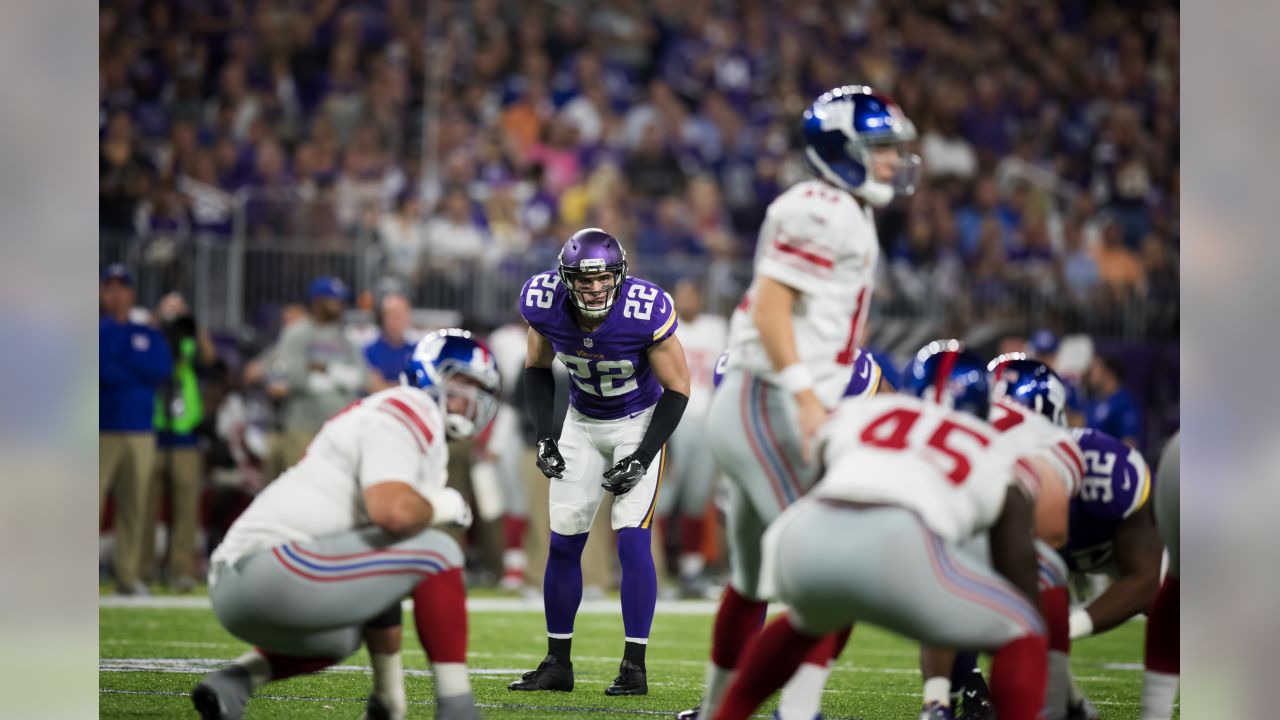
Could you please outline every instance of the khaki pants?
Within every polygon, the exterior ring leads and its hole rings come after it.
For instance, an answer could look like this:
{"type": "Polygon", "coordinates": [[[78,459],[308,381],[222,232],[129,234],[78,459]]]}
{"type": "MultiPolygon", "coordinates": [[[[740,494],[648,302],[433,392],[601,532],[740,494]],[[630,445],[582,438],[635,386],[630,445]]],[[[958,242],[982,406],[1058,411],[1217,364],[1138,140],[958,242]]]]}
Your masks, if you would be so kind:
{"type": "Polygon", "coordinates": [[[154,434],[149,432],[129,433],[108,433],[100,433],[99,450],[99,518],[100,524],[108,495],[114,488],[116,503],[114,530],[114,571],[117,583],[121,586],[130,586],[140,581],[141,551],[156,449],[154,434]]]}
{"type": "Polygon", "coordinates": [[[195,446],[157,450],[154,475],[142,538],[140,567],[144,578],[151,579],[156,567],[155,529],[160,511],[160,503],[165,487],[165,470],[167,461],[171,482],[171,511],[169,528],[170,546],[168,577],[170,583],[182,577],[196,578],[195,559],[200,493],[202,485],[202,467],[199,451],[195,446]]]}

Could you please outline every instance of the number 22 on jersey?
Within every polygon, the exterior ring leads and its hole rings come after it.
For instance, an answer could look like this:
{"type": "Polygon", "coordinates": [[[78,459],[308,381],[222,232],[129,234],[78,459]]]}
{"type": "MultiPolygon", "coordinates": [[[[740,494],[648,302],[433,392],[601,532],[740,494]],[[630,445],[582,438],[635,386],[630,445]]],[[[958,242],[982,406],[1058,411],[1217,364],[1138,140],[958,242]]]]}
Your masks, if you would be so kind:
{"type": "Polygon", "coordinates": [[[635,369],[631,360],[611,360],[593,361],[560,352],[555,354],[570,371],[571,379],[580,390],[591,395],[603,397],[613,397],[625,394],[637,389],[638,383],[634,377],[635,369]]]}
{"type": "Polygon", "coordinates": [[[928,461],[936,465],[952,484],[959,485],[965,482],[972,469],[972,462],[967,450],[987,447],[991,442],[984,434],[946,418],[932,423],[933,428],[922,445],[919,441],[930,428],[924,426],[914,439],[908,437],[921,420],[921,411],[899,408],[888,411],[868,424],[858,438],[864,444],[888,450],[921,452],[928,461]],[[950,468],[943,467],[942,457],[950,468]]]}

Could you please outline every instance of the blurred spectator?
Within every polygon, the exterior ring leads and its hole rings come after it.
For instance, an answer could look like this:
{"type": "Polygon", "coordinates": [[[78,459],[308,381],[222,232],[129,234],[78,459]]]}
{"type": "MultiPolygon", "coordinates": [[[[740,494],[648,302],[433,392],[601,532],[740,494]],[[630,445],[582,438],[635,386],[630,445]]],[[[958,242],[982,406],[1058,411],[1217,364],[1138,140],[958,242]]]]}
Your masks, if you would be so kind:
{"type": "Polygon", "coordinates": [[[983,233],[991,230],[987,226],[988,221],[993,222],[1002,247],[1008,244],[1008,238],[1016,229],[1017,219],[1009,209],[1001,203],[998,187],[994,177],[983,175],[972,189],[972,197],[956,211],[956,222],[959,230],[960,244],[959,250],[966,259],[976,258],[982,251],[983,233]]]}
{"type": "Polygon", "coordinates": [[[420,199],[416,193],[406,190],[397,197],[394,212],[383,212],[378,228],[378,237],[386,258],[386,272],[412,283],[418,281],[422,256],[426,246],[426,237],[420,199]]]}
{"type": "MultiPolygon", "coordinates": [[[[285,461],[285,445],[282,423],[282,406],[289,393],[288,380],[280,353],[280,339],[289,327],[306,319],[308,315],[307,307],[301,304],[289,304],[280,311],[279,334],[276,341],[265,348],[245,365],[243,372],[243,391],[241,399],[245,406],[243,415],[251,420],[258,415],[266,419],[261,423],[264,435],[262,445],[264,450],[259,456],[262,462],[262,475],[265,482],[272,481],[289,466],[285,461]]],[[[233,408],[227,411],[234,417],[240,417],[238,410],[233,408]]],[[[254,446],[245,439],[247,447],[254,446]]]]}
{"type": "Polygon", "coordinates": [[[1101,280],[1097,262],[1092,254],[1085,249],[1083,228],[1078,221],[1072,220],[1067,223],[1063,231],[1064,255],[1062,263],[1064,283],[1075,302],[1082,305],[1089,303],[1094,299],[1101,280]]]}
{"type": "Polygon", "coordinates": [[[463,188],[450,188],[442,200],[438,213],[429,220],[426,227],[428,246],[428,261],[434,268],[443,269],[454,267],[460,262],[478,260],[486,254],[487,239],[476,222],[470,199],[463,188]]]}
{"type": "Polygon", "coordinates": [[[633,191],[644,198],[654,198],[660,195],[678,195],[683,193],[684,177],[676,158],[667,146],[659,123],[655,120],[644,125],[638,142],[625,161],[624,170],[633,191]]]}
{"type": "Polygon", "coordinates": [[[156,398],[154,414],[158,454],[143,533],[141,568],[144,575],[150,575],[155,569],[155,529],[158,515],[162,514],[161,499],[167,496],[168,538],[168,584],[175,592],[189,592],[196,587],[196,543],[200,498],[204,477],[197,430],[205,420],[204,399],[198,373],[205,373],[216,359],[214,346],[204,329],[197,325],[183,297],[176,292],[163,297],[157,308],[157,318],[174,360],[173,372],[156,398]]]}
{"type": "Polygon", "coordinates": [[[1143,426],[1142,413],[1135,397],[1129,390],[1121,385],[1121,369],[1114,359],[1096,355],[1085,377],[1086,386],[1090,397],[1090,405],[1088,415],[1088,426],[1112,435],[1131,447],[1142,450],[1143,426]]]}
{"type": "Polygon", "coordinates": [[[153,424],[157,387],[168,379],[174,367],[167,340],[160,332],[130,318],[135,298],[132,275],[125,266],[116,264],[104,269],[100,282],[99,364],[99,523],[110,492],[115,491],[115,538],[114,573],[118,592],[125,594],[147,594],[147,587],[143,583],[142,544],[151,540],[143,535],[154,469],[156,439],[153,424]]]}
{"type": "Polygon", "coordinates": [[[1101,244],[1094,253],[1100,280],[1112,298],[1118,301],[1123,301],[1133,296],[1144,287],[1144,276],[1142,266],[1136,254],[1125,246],[1121,227],[1116,221],[1110,221],[1103,227],[1101,244]]]}
{"type": "Polygon", "coordinates": [[[360,351],[347,339],[342,326],[342,316],[349,294],[344,283],[335,277],[321,277],[314,280],[308,292],[309,316],[290,325],[281,334],[279,355],[289,390],[283,404],[283,459],[287,467],[297,463],[321,425],[356,399],[366,385],[365,361],[360,351]]]}
{"type": "Polygon", "coordinates": [[[153,182],[154,168],[137,146],[132,121],[127,112],[121,110],[112,113],[108,119],[105,136],[101,139],[100,162],[100,184],[99,225],[106,230],[127,233],[133,231],[135,224],[135,212],[138,205],[149,193],[153,182]]]}
{"type": "Polygon", "coordinates": [[[363,350],[369,369],[369,389],[371,393],[400,384],[400,376],[413,352],[414,344],[407,334],[411,326],[412,312],[409,302],[402,294],[389,293],[382,298],[379,308],[378,320],[381,331],[378,338],[363,350]]]}

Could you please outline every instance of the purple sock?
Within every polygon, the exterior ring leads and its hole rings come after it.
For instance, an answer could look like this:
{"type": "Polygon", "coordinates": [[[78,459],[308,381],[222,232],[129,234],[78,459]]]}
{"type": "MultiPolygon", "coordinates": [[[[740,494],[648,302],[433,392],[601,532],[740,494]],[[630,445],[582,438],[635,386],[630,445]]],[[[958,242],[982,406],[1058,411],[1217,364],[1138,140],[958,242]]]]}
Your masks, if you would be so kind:
{"type": "Polygon", "coordinates": [[[552,532],[547,563],[544,578],[544,608],[548,633],[569,634],[573,632],[574,620],[582,598],[583,588],[581,557],[588,538],[588,533],[567,536],[552,532]]]}
{"type": "Polygon", "coordinates": [[[651,537],[649,528],[625,528],[617,532],[617,547],[621,570],[621,606],[626,638],[645,639],[649,637],[657,596],[657,580],[651,550],[651,537]]]}

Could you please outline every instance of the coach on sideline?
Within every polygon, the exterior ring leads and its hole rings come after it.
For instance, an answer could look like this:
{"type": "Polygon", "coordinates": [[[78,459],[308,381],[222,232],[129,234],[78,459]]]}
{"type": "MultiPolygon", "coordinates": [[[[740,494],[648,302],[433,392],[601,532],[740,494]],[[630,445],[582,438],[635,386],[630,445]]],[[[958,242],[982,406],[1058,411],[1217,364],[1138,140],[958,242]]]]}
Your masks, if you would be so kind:
{"type": "Polygon", "coordinates": [[[168,379],[174,367],[166,338],[155,328],[133,322],[129,318],[135,299],[132,276],[124,265],[114,264],[104,269],[100,279],[99,380],[99,514],[100,523],[108,494],[114,485],[116,492],[114,571],[118,591],[123,594],[146,594],[146,588],[139,577],[142,556],[143,530],[156,451],[153,421],[156,388],[168,379]]]}

